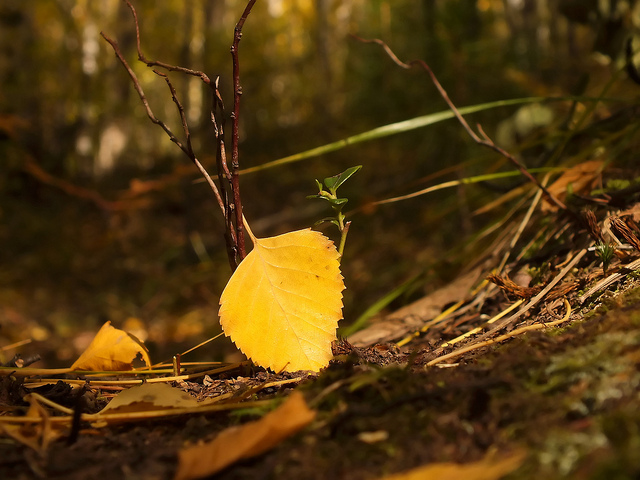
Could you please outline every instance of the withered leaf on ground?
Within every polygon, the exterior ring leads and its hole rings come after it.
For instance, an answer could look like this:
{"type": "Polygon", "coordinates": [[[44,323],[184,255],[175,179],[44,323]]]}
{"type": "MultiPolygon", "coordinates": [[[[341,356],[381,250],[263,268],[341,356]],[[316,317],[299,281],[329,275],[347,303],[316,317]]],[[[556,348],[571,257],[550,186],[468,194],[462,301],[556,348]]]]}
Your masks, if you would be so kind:
{"type": "Polygon", "coordinates": [[[198,445],[186,447],[179,452],[179,465],[174,480],[187,480],[205,477],[213,474],[241,459],[248,458],[262,454],[274,447],[286,438],[301,430],[313,420],[316,413],[308,407],[301,393],[294,392],[277,409],[269,413],[259,420],[236,427],[229,428],[221,432],[213,441],[198,445]]]}
{"type": "Polygon", "coordinates": [[[24,420],[31,419],[37,420],[32,423],[21,422],[17,424],[5,423],[0,423],[0,431],[11,437],[15,440],[43,455],[47,450],[51,443],[62,436],[67,427],[60,424],[51,424],[49,413],[40,403],[36,397],[29,395],[28,399],[30,403],[29,409],[24,417],[20,418],[24,420]]]}
{"type": "Polygon", "coordinates": [[[144,384],[132,387],[117,394],[99,414],[110,414],[143,411],[172,408],[186,408],[197,407],[208,403],[198,401],[187,393],[177,388],[171,386],[165,383],[144,383],[144,384]]]}
{"type": "Polygon", "coordinates": [[[526,456],[526,452],[522,451],[517,451],[507,456],[500,459],[497,455],[489,455],[479,461],[464,464],[450,463],[433,463],[404,472],[383,477],[382,480],[422,480],[426,479],[449,480],[497,480],[519,468],[526,456]]]}
{"type": "MultiPolygon", "coordinates": [[[[573,193],[579,193],[588,192],[596,183],[601,174],[604,167],[604,162],[600,160],[589,160],[574,166],[566,171],[554,182],[547,189],[552,195],[561,200],[565,200],[569,187],[573,193]]],[[[558,207],[550,203],[545,197],[542,204],[542,211],[556,211],[558,207]]]]}
{"type": "Polygon", "coordinates": [[[149,368],[151,364],[148,352],[141,341],[125,331],[114,328],[108,320],[100,329],[88,347],[74,363],[71,367],[72,370],[105,371],[131,370],[133,367],[133,362],[139,355],[149,368]]]}

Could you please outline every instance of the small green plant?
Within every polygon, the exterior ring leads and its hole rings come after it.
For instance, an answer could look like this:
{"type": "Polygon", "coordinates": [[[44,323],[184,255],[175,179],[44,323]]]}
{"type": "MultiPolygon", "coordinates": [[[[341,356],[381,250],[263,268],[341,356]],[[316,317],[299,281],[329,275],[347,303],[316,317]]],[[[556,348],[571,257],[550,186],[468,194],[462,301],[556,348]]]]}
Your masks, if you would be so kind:
{"type": "Polygon", "coordinates": [[[538,267],[531,267],[527,269],[527,272],[531,278],[530,285],[537,285],[543,282],[550,270],[550,266],[548,262],[544,262],[538,267]]]}
{"type": "Polygon", "coordinates": [[[342,257],[349,228],[351,222],[345,222],[345,216],[342,210],[348,201],[348,198],[339,198],[337,195],[337,189],[348,179],[361,169],[362,165],[351,167],[339,174],[324,179],[322,183],[316,179],[316,183],[319,191],[318,194],[308,196],[309,199],[316,198],[328,201],[335,214],[335,217],[327,217],[315,223],[318,225],[327,222],[332,223],[338,227],[341,236],[338,251],[341,257],[342,257]]]}
{"type": "Polygon", "coordinates": [[[596,246],[595,251],[596,255],[601,259],[604,273],[606,274],[610,263],[614,256],[615,249],[611,244],[607,244],[600,242],[596,246]]]}

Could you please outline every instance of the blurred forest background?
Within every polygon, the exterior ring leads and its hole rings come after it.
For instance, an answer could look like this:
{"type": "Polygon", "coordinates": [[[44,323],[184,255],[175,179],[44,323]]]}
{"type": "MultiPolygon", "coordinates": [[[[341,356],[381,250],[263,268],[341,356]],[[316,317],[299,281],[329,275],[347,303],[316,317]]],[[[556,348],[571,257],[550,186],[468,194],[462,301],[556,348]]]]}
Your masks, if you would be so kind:
{"type": "MultiPolygon", "coordinates": [[[[208,185],[196,182],[198,171],[160,129],[150,123],[128,76],[99,32],[114,38],[139,77],[155,113],[180,133],[179,119],[165,83],[136,60],[134,24],[128,7],[121,0],[2,0],[0,10],[0,347],[29,338],[33,342],[18,351],[43,354],[47,366],[69,365],[106,319],[146,340],[156,362],[218,333],[217,300],[230,274],[223,238],[223,221],[208,185]]],[[[596,121],[636,104],[640,88],[623,71],[625,41],[640,48],[640,2],[628,0],[258,0],[245,25],[240,50],[242,96],[240,144],[240,168],[252,167],[378,127],[448,109],[424,72],[398,69],[378,47],[357,42],[349,34],[385,40],[402,60],[426,59],[457,107],[522,97],[578,95],[598,97],[610,81],[606,95],[622,101],[600,103],[591,120],[596,121]]],[[[373,206],[371,202],[450,180],[514,169],[495,154],[475,146],[457,122],[449,121],[345,148],[333,153],[240,177],[245,214],[257,236],[268,236],[312,225],[329,212],[305,196],[316,193],[315,181],[361,163],[365,167],[341,189],[354,213],[343,265],[346,284],[344,321],[347,325],[379,298],[414,276],[421,278],[388,308],[399,306],[452,279],[482,249],[482,241],[470,247],[466,242],[514,206],[517,198],[485,213],[475,212],[523,181],[519,177],[449,189],[388,205],[373,206]]],[[[134,0],[141,26],[142,50],[148,58],[201,70],[213,77],[219,75],[227,112],[232,104],[230,48],[234,26],[245,5],[245,0],[134,0]]],[[[584,111],[587,104],[565,102],[487,109],[469,117],[471,125],[479,122],[498,144],[520,154],[528,167],[545,166],[553,149],[553,132],[568,126],[573,111],[584,111]]],[[[191,125],[195,151],[212,175],[215,171],[215,142],[209,118],[210,93],[197,78],[171,75],[191,125]]],[[[202,349],[201,358],[217,360],[233,348],[224,343],[202,349]]],[[[587,159],[577,156],[553,160],[568,165],[587,159]]],[[[619,152],[637,160],[637,148],[619,152]]]]}

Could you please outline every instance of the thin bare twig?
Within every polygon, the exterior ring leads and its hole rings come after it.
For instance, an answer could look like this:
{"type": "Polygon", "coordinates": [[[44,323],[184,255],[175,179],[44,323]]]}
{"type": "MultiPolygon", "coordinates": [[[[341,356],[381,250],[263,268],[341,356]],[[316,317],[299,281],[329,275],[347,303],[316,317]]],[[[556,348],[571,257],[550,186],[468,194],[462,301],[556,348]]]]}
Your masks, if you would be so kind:
{"type": "Polygon", "coordinates": [[[223,101],[219,91],[219,76],[215,81],[215,88],[212,100],[211,115],[211,121],[214,127],[214,131],[216,140],[216,164],[221,193],[224,199],[225,204],[228,208],[225,214],[225,240],[227,247],[227,253],[232,271],[234,271],[238,264],[237,231],[234,225],[234,212],[235,208],[230,199],[227,190],[227,185],[231,186],[231,174],[229,171],[226,160],[225,134],[224,127],[225,118],[223,101]]]}
{"type": "MultiPolygon", "coordinates": [[[[138,94],[142,102],[148,116],[152,123],[160,126],[174,143],[184,152],[197,167],[203,175],[209,184],[223,213],[225,212],[225,206],[220,195],[217,187],[213,181],[192,151],[189,140],[186,146],[179,140],[168,126],[161,120],[156,117],[151,108],[144,92],[137,77],[125,59],[120,50],[117,42],[101,32],[101,35],[112,47],[116,56],[127,71],[138,94]]],[[[182,110],[182,107],[175,96],[175,91],[169,81],[166,79],[170,87],[174,101],[182,110]]],[[[188,140],[189,136],[188,129],[186,133],[188,140]]]]}
{"type": "MultiPolygon", "coordinates": [[[[225,114],[224,107],[219,90],[219,76],[213,82],[204,72],[148,59],[143,53],[141,48],[139,24],[136,11],[129,0],[125,0],[134,18],[136,30],[136,44],[138,59],[149,67],[159,66],[169,71],[173,71],[193,76],[198,77],[208,86],[212,89],[212,100],[211,120],[215,130],[216,146],[216,159],[221,195],[224,207],[223,213],[225,220],[225,241],[231,269],[233,272],[244,256],[244,237],[239,232],[243,227],[242,221],[235,217],[234,225],[234,211],[242,210],[238,182],[233,183],[231,176],[227,167],[223,125],[225,114]],[[229,183],[232,192],[233,202],[227,192],[225,182],[229,183]],[[238,243],[238,237],[241,237],[242,249],[238,243]],[[221,119],[219,124],[217,118],[221,119]]],[[[183,128],[187,125],[183,116],[183,128]]],[[[187,126],[185,133],[189,139],[187,126]]],[[[204,176],[209,181],[208,175],[204,176]]]]}
{"type": "Polygon", "coordinates": [[[249,0],[241,16],[234,29],[234,38],[231,51],[233,66],[234,106],[232,116],[232,127],[231,180],[233,199],[235,207],[235,220],[237,240],[238,254],[241,261],[246,255],[244,232],[242,217],[243,216],[239,185],[239,156],[238,152],[239,134],[240,98],[242,94],[239,77],[240,73],[240,68],[238,50],[244,24],[254,5],[256,0],[249,0]]]}
{"type": "Polygon", "coordinates": [[[136,43],[138,58],[138,60],[144,63],[149,67],[157,66],[165,69],[169,71],[174,71],[201,78],[204,83],[210,86],[211,82],[210,78],[203,72],[183,67],[168,64],[163,62],[150,60],[147,59],[142,52],[141,47],[139,24],[136,10],[130,2],[129,0],[125,0],[125,2],[131,11],[134,19],[136,31],[136,43]]]}
{"type": "MultiPolygon", "coordinates": [[[[220,106],[220,116],[224,119],[224,110],[218,88],[218,78],[213,84],[208,76],[203,72],[147,59],[141,50],[140,32],[137,12],[129,0],[124,0],[133,15],[136,31],[136,44],[138,59],[149,67],[159,66],[169,71],[174,71],[198,77],[208,86],[212,89],[213,104],[211,114],[212,122],[216,131],[218,178],[219,178],[221,194],[216,188],[214,192],[221,208],[225,221],[225,241],[229,263],[233,272],[239,263],[238,255],[236,227],[234,226],[232,213],[234,209],[226,192],[225,181],[230,181],[229,175],[223,175],[220,170],[220,165],[226,166],[226,161],[224,145],[224,135],[218,135],[218,126],[216,122],[216,108],[220,106]]],[[[153,69],[153,72],[164,77],[171,90],[173,100],[178,107],[187,141],[186,153],[194,162],[208,183],[215,188],[215,184],[206,170],[195,157],[191,147],[190,134],[184,111],[167,76],[153,69]]]]}
{"type": "Polygon", "coordinates": [[[168,76],[165,74],[157,70],[153,70],[154,73],[164,79],[171,93],[172,99],[176,106],[180,117],[184,133],[185,133],[186,144],[185,146],[187,155],[191,158],[195,156],[192,148],[190,131],[188,125],[184,108],[179,100],[175,89],[168,76]]]}
{"type": "Polygon", "coordinates": [[[234,31],[234,42],[231,50],[233,62],[234,92],[234,110],[232,114],[232,168],[230,172],[227,166],[223,124],[224,120],[224,107],[219,90],[218,77],[213,81],[204,72],[149,59],[142,52],[137,12],[129,0],[124,0],[131,12],[134,20],[136,32],[136,46],[138,59],[165,80],[170,90],[172,98],[177,107],[185,137],[184,144],[164,122],[155,116],[135,74],[124,58],[116,41],[100,33],[112,47],[117,57],[127,71],[151,121],[161,127],[169,137],[194,163],[211,187],[225,219],[225,240],[230,264],[232,272],[246,255],[242,217],[242,207],[239,186],[238,138],[239,98],[242,92],[239,83],[239,64],[237,52],[243,26],[256,0],[249,1],[234,31]],[[190,132],[184,109],[168,76],[152,67],[159,67],[170,72],[176,72],[200,78],[212,91],[212,100],[211,120],[214,127],[217,147],[216,158],[220,190],[216,185],[197,158],[193,151],[190,132]],[[231,191],[229,196],[225,183],[231,191]]]}
{"type": "Polygon", "coordinates": [[[484,131],[479,124],[477,126],[480,136],[472,129],[453,103],[433,72],[427,63],[422,60],[412,60],[407,63],[400,60],[385,42],[379,39],[365,39],[352,34],[355,39],[364,43],[374,43],[380,45],[395,64],[405,69],[409,69],[416,65],[420,66],[427,72],[438,91],[467,133],[477,144],[488,148],[498,153],[515,165],[524,176],[538,187],[542,191],[549,201],[561,209],[567,211],[567,206],[547,190],[514,156],[502,148],[496,145],[484,131]]]}

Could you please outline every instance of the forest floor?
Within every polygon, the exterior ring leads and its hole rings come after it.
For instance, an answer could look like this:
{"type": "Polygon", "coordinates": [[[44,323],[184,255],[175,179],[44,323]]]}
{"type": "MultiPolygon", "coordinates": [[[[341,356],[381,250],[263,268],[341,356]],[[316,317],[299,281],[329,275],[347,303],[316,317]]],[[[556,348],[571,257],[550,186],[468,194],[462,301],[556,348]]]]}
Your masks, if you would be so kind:
{"type": "MultiPolygon", "coordinates": [[[[172,383],[200,400],[221,393],[224,389],[245,396],[251,400],[276,399],[270,407],[187,415],[110,425],[97,429],[83,421],[43,447],[42,438],[34,445],[13,436],[0,437],[0,476],[17,480],[35,478],[68,479],[104,478],[171,479],[177,472],[179,451],[185,446],[214,439],[222,430],[258,419],[294,390],[302,393],[316,418],[305,428],[263,454],[233,464],[217,474],[220,479],[288,478],[293,479],[374,479],[424,466],[436,469],[401,478],[427,478],[439,471],[438,478],[602,478],[631,479],[640,476],[640,288],[634,274],[630,274],[595,300],[568,312],[566,306],[577,303],[578,290],[568,294],[569,302],[530,310],[522,324],[537,325],[562,320],[561,326],[546,327],[458,355],[453,362],[429,365],[441,352],[436,348],[443,329],[417,336],[403,349],[390,341],[357,348],[344,340],[335,345],[336,359],[318,375],[304,373],[275,375],[243,364],[217,376],[172,383]]],[[[4,410],[21,407],[26,389],[19,376],[2,378],[0,400],[4,410]]],[[[32,389],[51,400],[74,409],[78,397],[63,383],[32,389]]],[[[84,392],[86,412],[97,411],[104,405],[103,390],[89,387],[84,392]]],[[[575,270],[574,280],[586,281],[594,266],[575,270]]],[[[464,326],[444,334],[451,340],[464,326]]]]}
{"type": "MultiPolygon", "coordinates": [[[[0,238],[25,246],[24,255],[0,252],[7,268],[0,279],[0,317],[3,339],[0,374],[0,479],[49,479],[119,478],[153,480],[196,478],[183,473],[181,459],[188,448],[232,436],[223,451],[211,450],[194,461],[205,466],[225,455],[232,459],[215,476],[222,479],[295,479],[462,478],[473,479],[522,478],[631,479],[640,477],[640,286],[638,180],[614,183],[608,191],[592,194],[590,189],[601,171],[601,161],[566,172],[587,175],[586,192],[575,194],[572,212],[589,205],[589,215],[537,210],[542,196],[532,186],[522,200],[531,199],[529,213],[503,227],[476,261],[468,262],[457,278],[391,313],[382,311],[361,330],[334,343],[334,360],[318,374],[300,372],[273,374],[231,355],[203,369],[186,363],[141,379],[142,373],[93,377],[49,368],[68,364],[90,343],[96,325],[119,318],[124,331],[142,331],[155,359],[192,347],[191,339],[213,337],[205,327],[218,304],[214,294],[224,286],[211,281],[219,260],[190,265],[181,258],[180,213],[153,232],[132,216],[108,219],[87,216],[84,206],[61,222],[19,201],[4,206],[8,225],[0,230],[0,238]],[[141,396],[121,406],[121,417],[92,417],[121,395],[152,383],[189,396],[176,400],[141,396]],[[305,398],[302,416],[313,415],[299,428],[282,432],[289,419],[276,416],[299,393],[305,398]],[[10,364],[8,345],[40,356],[46,369],[32,371],[10,364]],[[252,429],[239,438],[233,434],[256,426],[267,429],[259,446],[251,445],[252,429]],[[212,406],[182,407],[194,400],[212,406]],[[41,232],[57,232],[58,237],[41,237],[41,232]],[[227,451],[248,446],[243,453],[227,451]]],[[[567,179],[548,187],[567,201],[567,179]]],[[[211,357],[211,345],[200,354],[211,357]]]]}

